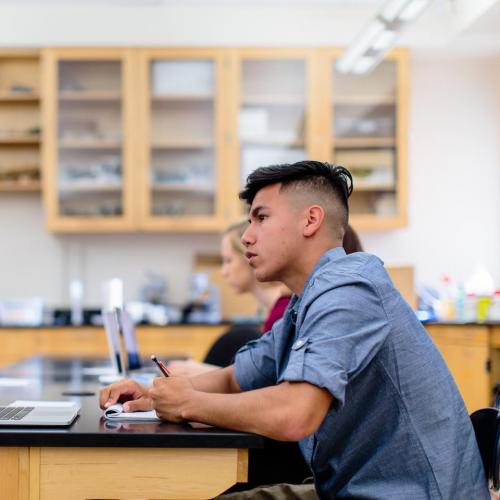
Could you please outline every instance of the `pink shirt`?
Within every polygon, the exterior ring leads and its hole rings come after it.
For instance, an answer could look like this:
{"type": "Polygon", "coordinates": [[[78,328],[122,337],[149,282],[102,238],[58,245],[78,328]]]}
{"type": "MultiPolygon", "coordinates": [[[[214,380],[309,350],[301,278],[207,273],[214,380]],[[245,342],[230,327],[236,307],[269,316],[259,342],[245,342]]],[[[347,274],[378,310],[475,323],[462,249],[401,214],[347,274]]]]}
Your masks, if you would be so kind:
{"type": "Polygon", "coordinates": [[[264,333],[268,332],[272,327],[274,323],[282,317],[290,301],[291,297],[289,296],[283,296],[285,297],[280,297],[271,309],[264,323],[263,328],[264,333]]]}

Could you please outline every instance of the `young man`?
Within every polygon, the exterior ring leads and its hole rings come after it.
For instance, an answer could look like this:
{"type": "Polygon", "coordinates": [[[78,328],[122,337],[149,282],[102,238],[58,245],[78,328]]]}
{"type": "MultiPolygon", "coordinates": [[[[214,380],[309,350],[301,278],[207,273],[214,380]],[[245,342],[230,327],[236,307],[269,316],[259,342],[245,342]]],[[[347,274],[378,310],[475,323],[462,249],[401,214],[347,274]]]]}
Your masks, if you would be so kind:
{"type": "Polygon", "coordinates": [[[319,162],[305,161],[294,164],[260,168],[250,175],[245,189],[239,196],[250,204],[250,226],[241,238],[247,249],[246,255],[259,281],[283,281],[295,294],[282,320],[274,325],[271,333],[240,349],[233,366],[190,379],[176,377],[156,379],[150,390],[128,381],[103,389],[100,400],[103,407],[120,400],[130,399],[127,405],[130,410],[155,408],[160,417],[171,421],[194,420],[222,427],[261,434],[279,440],[297,440],[313,473],[316,491],[320,498],[425,499],[488,499],[489,495],[475,438],[467,412],[447,367],[427,334],[388,277],[379,259],[366,253],[346,255],[341,245],[348,221],[348,198],[352,190],[352,177],[346,169],[319,162]]]}

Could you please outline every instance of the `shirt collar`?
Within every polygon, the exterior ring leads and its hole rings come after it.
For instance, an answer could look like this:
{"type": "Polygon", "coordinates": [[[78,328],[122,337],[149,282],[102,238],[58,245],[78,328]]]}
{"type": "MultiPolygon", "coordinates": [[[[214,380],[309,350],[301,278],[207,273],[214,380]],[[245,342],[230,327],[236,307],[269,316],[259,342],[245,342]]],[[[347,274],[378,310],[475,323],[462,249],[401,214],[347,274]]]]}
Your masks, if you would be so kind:
{"type": "Polygon", "coordinates": [[[324,267],[330,263],[340,259],[341,258],[346,256],[346,252],[342,246],[341,246],[330,249],[323,254],[317,262],[308,277],[303,287],[301,295],[298,296],[294,294],[290,302],[290,309],[297,311],[299,307],[301,299],[305,294],[307,290],[314,280],[315,275],[319,273],[320,269],[324,267]]]}

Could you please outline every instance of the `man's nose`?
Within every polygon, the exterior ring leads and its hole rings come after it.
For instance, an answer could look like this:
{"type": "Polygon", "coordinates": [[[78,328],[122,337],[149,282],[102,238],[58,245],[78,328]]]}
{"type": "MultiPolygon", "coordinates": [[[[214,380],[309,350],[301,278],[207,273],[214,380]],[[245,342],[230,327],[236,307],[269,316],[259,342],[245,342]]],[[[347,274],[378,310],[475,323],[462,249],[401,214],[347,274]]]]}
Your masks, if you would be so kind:
{"type": "Polygon", "coordinates": [[[252,240],[251,231],[251,223],[247,228],[242,235],[240,240],[242,244],[246,247],[247,247],[251,244],[252,240]]]}

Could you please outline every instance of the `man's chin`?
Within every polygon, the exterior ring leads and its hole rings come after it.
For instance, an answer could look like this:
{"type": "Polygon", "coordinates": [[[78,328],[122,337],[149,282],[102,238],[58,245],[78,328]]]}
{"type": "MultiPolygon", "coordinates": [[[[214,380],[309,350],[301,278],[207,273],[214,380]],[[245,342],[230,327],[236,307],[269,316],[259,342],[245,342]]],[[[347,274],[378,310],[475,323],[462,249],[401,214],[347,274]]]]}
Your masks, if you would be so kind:
{"type": "Polygon", "coordinates": [[[262,282],[274,281],[273,280],[273,278],[269,276],[270,275],[263,270],[255,270],[254,273],[257,280],[257,281],[262,282]]]}

